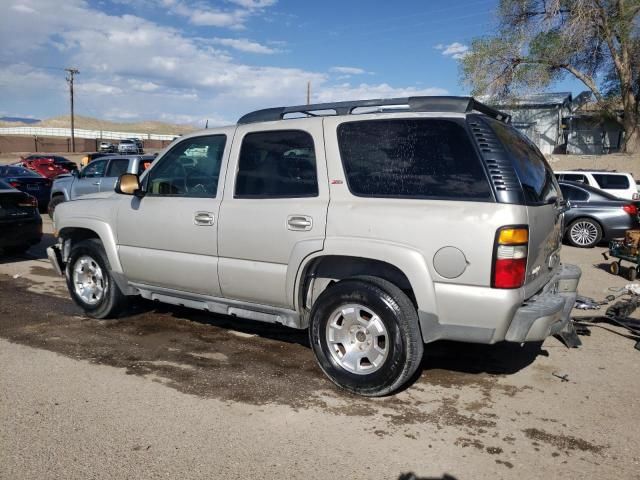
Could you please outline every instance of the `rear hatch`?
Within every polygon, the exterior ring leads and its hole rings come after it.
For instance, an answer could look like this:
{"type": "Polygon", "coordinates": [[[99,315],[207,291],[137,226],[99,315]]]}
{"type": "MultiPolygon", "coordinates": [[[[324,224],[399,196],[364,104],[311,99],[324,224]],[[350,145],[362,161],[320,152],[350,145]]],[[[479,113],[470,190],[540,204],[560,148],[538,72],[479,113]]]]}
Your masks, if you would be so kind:
{"type": "Polygon", "coordinates": [[[535,293],[552,279],[553,275],[558,271],[560,263],[560,250],[563,231],[564,201],[553,172],[542,153],[529,139],[512,127],[496,121],[489,121],[491,126],[510,159],[521,188],[521,193],[517,203],[526,206],[528,219],[529,237],[525,290],[525,295],[529,296],[535,293]]]}

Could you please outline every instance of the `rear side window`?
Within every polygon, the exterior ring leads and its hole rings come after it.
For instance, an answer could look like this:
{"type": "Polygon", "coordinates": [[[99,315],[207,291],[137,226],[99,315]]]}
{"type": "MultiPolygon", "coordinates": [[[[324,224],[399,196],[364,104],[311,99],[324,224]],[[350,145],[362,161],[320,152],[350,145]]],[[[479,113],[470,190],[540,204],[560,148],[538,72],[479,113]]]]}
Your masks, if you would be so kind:
{"type": "Polygon", "coordinates": [[[628,177],[624,175],[604,174],[599,174],[593,173],[592,175],[602,189],[626,190],[630,187],[630,183],[628,177]]]}
{"type": "Polygon", "coordinates": [[[464,127],[455,121],[436,119],[393,119],[349,122],[341,124],[338,129],[339,148],[350,191],[356,196],[375,197],[451,199],[489,201],[493,198],[487,178],[464,127]]]}
{"type": "Polygon", "coordinates": [[[563,179],[565,180],[584,183],[588,185],[589,183],[585,175],[581,174],[563,174],[563,179]]]}
{"type": "Polygon", "coordinates": [[[523,189],[525,201],[527,205],[545,204],[559,195],[556,181],[551,169],[543,155],[532,142],[513,128],[492,119],[487,120],[513,160],[513,166],[519,179],[523,189]]]}
{"type": "Polygon", "coordinates": [[[559,185],[564,198],[567,200],[581,201],[585,201],[589,199],[589,194],[585,191],[575,187],[567,185],[559,185]]]}
{"type": "Polygon", "coordinates": [[[235,188],[235,198],[277,198],[310,197],[318,196],[318,188],[315,153],[313,139],[309,133],[296,130],[282,130],[276,131],[249,133],[243,139],[240,155],[235,188]]]}
{"type": "Polygon", "coordinates": [[[115,160],[111,160],[107,169],[106,177],[118,177],[122,174],[127,172],[129,161],[128,159],[117,159],[115,160]]]}

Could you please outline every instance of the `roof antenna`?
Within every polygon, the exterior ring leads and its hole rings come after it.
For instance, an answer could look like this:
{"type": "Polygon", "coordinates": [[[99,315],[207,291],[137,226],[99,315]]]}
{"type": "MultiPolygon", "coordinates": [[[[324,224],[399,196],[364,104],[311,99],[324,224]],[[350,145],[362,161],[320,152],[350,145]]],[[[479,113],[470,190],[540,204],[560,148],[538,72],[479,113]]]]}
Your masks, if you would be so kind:
{"type": "Polygon", "coordinates": [[[306,100],[306,104],[309,105],[310,105],[311,84],[311,83],[309,80],[307,83],[306,100]]]}

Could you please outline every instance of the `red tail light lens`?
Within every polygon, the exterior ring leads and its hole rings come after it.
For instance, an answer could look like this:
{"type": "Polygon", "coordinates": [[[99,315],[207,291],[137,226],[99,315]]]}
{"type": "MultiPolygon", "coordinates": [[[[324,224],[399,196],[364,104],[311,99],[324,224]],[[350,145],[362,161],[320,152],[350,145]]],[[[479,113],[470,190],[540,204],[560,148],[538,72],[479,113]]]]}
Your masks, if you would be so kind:
{"type": "Polygon", "coordinates": [[[630,215],[634,216],[638,214],[638,209],[636,205],[632,204],[627,204],[622,207],[624,211],[630,215]]]}
{"type": "Polygon", "coordinates": [[[492,285],[493,288],[509,289],[518,288],[524,284],[526,277],[526,270],[528,250],[528,228],[523,228],[503,227],[497,233],[494,248],[494,259],[492,285]]]}
{"type": "Polygon", "coordinates": [[[38,204],[37,200],[34,196],[30,196],[26,199],[22,200],[18,202],[18,206],[21,207],[28,207],[37,208],[38,204]]]}
{"type": "Polygon", "coordinates": [[[8,181],[9,185],[14,188],[17,188],[21,186],[21,183],[16,181],[8,181]]]}

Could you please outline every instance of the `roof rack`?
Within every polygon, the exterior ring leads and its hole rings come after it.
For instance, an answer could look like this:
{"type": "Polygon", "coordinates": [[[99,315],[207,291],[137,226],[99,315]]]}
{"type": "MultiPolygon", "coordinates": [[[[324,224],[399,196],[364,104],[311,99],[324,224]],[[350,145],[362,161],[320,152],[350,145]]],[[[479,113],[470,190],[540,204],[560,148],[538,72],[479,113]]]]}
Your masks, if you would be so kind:
{"type": "Polygon", "coordinates": [[[376,109],[380,112],[400,111],[423,112],[451,112],[460,113],[479,112],[506,123],[511,122],[511,116],[484,104],[471,97],[441,96],[416,96],[416,97],[351,101],[269,108],[254,111],[243,116],[238,120],[238,124],[245,124],[268,121],[283,120],[286,115],[317,116],[350,115],[357,109],[376,109]]]}

